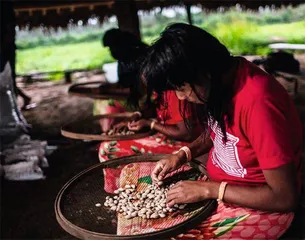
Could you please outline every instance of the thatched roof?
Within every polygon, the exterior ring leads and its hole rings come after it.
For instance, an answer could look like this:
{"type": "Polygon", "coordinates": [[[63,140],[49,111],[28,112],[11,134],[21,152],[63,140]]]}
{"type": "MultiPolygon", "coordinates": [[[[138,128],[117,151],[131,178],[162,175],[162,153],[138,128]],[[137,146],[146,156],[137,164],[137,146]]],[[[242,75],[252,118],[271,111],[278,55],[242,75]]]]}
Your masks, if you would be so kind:
{"type": "MultiPolygon", "coordinates": [[[[19,0],[10,0],[13,1],[16,15],[16,22],[18,26],[23,27],[27,25],[30,27],[37,27],[42,25],[48,27],[66,27],[68,23],[72,21],[75,22],[81,20],[85,23],[90,18],[94,16],[99,17],[100,21],[103,21],[105,17],[108,17],[116,14],[116,4],[120,4],[120,1],[133,1],[131,0],[101,0],[97,1],[71,0],[43,1],[19,0]]],[[[296,5],[304,2],[304,0],[223,0],[134,0],[138,10],[150,10],[156,7],[161,7],[161,8],[184,4],[189,5],[200,5],[204,8],[211,9],[216,9],[222,6],[227,7],[236,5],[237,3],[248,8],[257,8],[260,6],[272,5],[276,6],[287,5],[296,5]]]]}

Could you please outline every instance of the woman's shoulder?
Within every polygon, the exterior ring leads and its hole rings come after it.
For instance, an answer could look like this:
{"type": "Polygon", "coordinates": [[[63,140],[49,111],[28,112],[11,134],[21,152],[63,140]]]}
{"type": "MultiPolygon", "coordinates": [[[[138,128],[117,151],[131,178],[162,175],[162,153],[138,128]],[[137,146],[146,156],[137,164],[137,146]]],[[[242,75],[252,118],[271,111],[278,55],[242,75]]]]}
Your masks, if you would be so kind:
{"type": "Polygon", "coordinates": [[[243,58],[242,57],[237,77],[241,86],[240,94],[246,95],[248,99],[252,98],[253,100],[263,98],[289,98],[288,94],[284,87],[272,76],[254,64],[243,58]]]}

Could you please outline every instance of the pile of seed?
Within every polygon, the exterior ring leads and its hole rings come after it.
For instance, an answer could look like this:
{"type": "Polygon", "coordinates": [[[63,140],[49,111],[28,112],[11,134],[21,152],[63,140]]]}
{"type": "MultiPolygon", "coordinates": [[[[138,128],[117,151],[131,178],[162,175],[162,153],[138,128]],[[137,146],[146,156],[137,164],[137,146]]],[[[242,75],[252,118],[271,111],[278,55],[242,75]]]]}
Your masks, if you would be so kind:
{"type": "Polygon", "coordinates": [[[109,207],[111,211],[116,211],[123,214],[128,220],[135,217],[141,217],[145,219],[152,219],[163,218],[167,216],[167,214],[175,211],[179,209],[185,209],[186,204],[179,205],[169,208],[166,203],[166,194],[169,189],[173,184],[167,188],[161,187],[162,183],[155,185],[151,185],[145,190],[136,193],[136,185],[126,185],[125,188],[119,188],[113,192],[117,195],[112,198],[107,196],[105,201],[104,206],[109,207]]]}
{"type": "Polygon", "coordinates": [[[114,132],[114,131],[115,130],[111,129],[107,132],[105,132],[100,135],[107,136],[105,135],[109,136],[113,136],[128,135],[132,135],[136,133],[132,131],[130,131],[125,129],[118,132],[114,132]]]}

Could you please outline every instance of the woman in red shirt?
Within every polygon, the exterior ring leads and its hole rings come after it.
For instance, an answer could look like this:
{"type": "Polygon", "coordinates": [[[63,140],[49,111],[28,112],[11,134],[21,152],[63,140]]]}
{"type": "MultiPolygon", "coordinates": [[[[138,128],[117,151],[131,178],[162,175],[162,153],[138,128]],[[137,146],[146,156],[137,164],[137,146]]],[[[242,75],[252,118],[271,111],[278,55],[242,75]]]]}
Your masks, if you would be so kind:
{"type": "Polygon", "coordinates": [[[231,56],[226,47],[210,34],[199,28],[185,24],[174,24],[167,28],[161,35],[160,39],[152,45],[141,72],[150,90],[159,93],[169,90],[175,90],[179,99],[198,104],[196,112],[192,113],[205,129],[204,133],[193,142],[168,158],[160,160],[157,164],[152,174],[152,178],[156,181],[162,180],[168,173],[175,170],[188,161],[202,154],[209,153],[207,168],[211,181],[203,182],[183,181],[177,184],[168,192],[167,199],[168,205],[201,201],[207,199],[219,199],[219,204],[214,214],[198,226],[197,230],[180,235],[174,239],[238,238],[249,239],[274,239],[280,237],[288,228],[293,218],[293,212],[298,203],[300,182],[300,160],[302,148],[302,126],[293,103],[286,91],[274,78],[243,58],[231,56]]]}
{"type": "MultiPolygon", "coordinates": [[[[199,126],[195,127],[194,126],[190,132],[186,127],[183,118],[179,112],[187,108],[185,101],[180,101],[177,97],[174,91],[167,91],[162,94],[162,97],[157,102],[158,107],[156,110],[157,115],[155,119],[142,118],[128,124],[129,130],[138,131],[145,127],[154,129],[157,133],[151,136],[133,140],[107,141],[102,142],[99,147],[99,160],[102,162],[116,158],[126,156],[137,154],[153,153],[156,154],[170,154],[176,151],[189,142],[197,138],[201,132],[199,126]]],[[[112,193],[119,188],[118,181],[121,171],[120,167],[117,169],[113,169],[105,170],[105,191],[112,193]]],[[[122,124],[118,124],[121,126],[125,126],[124,121],[122,124]]]]}

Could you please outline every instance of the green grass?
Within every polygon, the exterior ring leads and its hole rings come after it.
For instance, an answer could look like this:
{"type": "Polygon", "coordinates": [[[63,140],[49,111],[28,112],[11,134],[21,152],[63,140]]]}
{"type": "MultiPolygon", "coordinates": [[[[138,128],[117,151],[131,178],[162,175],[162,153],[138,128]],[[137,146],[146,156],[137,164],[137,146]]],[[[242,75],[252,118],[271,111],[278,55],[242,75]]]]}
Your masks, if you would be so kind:
{"type": "Polygon", "coordinates": [[[100,41],[95,41],[91,42],[71,44],[54,46],[45,46],[22,50],[17,50],[17,63],[16,70],[18,74],[22,74],[34,72],[60,71],[69,69],[78,69],[89,68],[87,69],[101,68],[104,63],[108,63],[113,61],[113,60],[107,48],[102,47],[100,41]]]}
{"type": "Polygon", "coordinates": [[[223,44],[227,46],[233,54],[254,54],[263,55],[269,52],[268,44],[272,43],[274,37],[278,37],[284,39],[285,42],[290,43],[305,43],[305,21],[296,22],[292,23],[287,23],[267,25],[260,26],[254,23],[249,22],[245,20],[238,20],[238,19],[230,23],[220,23],[215,26],[211,27],[208,25],[201,26],[206,29],[220,40],[223,44]]]}
{"type": "Polygon", "coordinates": [[[304,43],[305,45],[305,21],[299,21],[301,22],[297,22],[285,24],[276,24],[259,27],[255,33],[251,34],[253,38],[257,39],[260,38],[266,39],[270,41],[270,36],[275,36],[283,38],[287,40],[291,43],[304,43]]]}
{"type": "MultiPolygon", "coordinates": [[[[250,21],[245,18],[238,18],[238,16],[230,16],[225,23],[223,20],[215,24],[215,21],[202,23],[201,27],[205,29],[214,35],[236,55],[246,54],[248,55],[253,54],[263,55],[269,52],[268,44],[272,42],[272,37],[279,37],[284,39],[289,43],[305,43],[305,21],[289,23],[284,23],[260,25],[256,22],[250,21]]],[[[80,43],[60,44],[48,46],[40,46],[32,48],[20,49],[17,52],[17,66],[16,70],[18,74],[24,74],[33,72],[60,71],[69,69],[88,69],[101,68],[103,64],[114,61],[111,56],[107,48],[102,47],[100,40],[93,40],[85,43],[80,43]]],[[[160,33],[151,33],[143,37],[144,41],[148,43],[152,43],[160,33]]],[[[60,79],[60,76],[55,77],[60,79]]]]}

